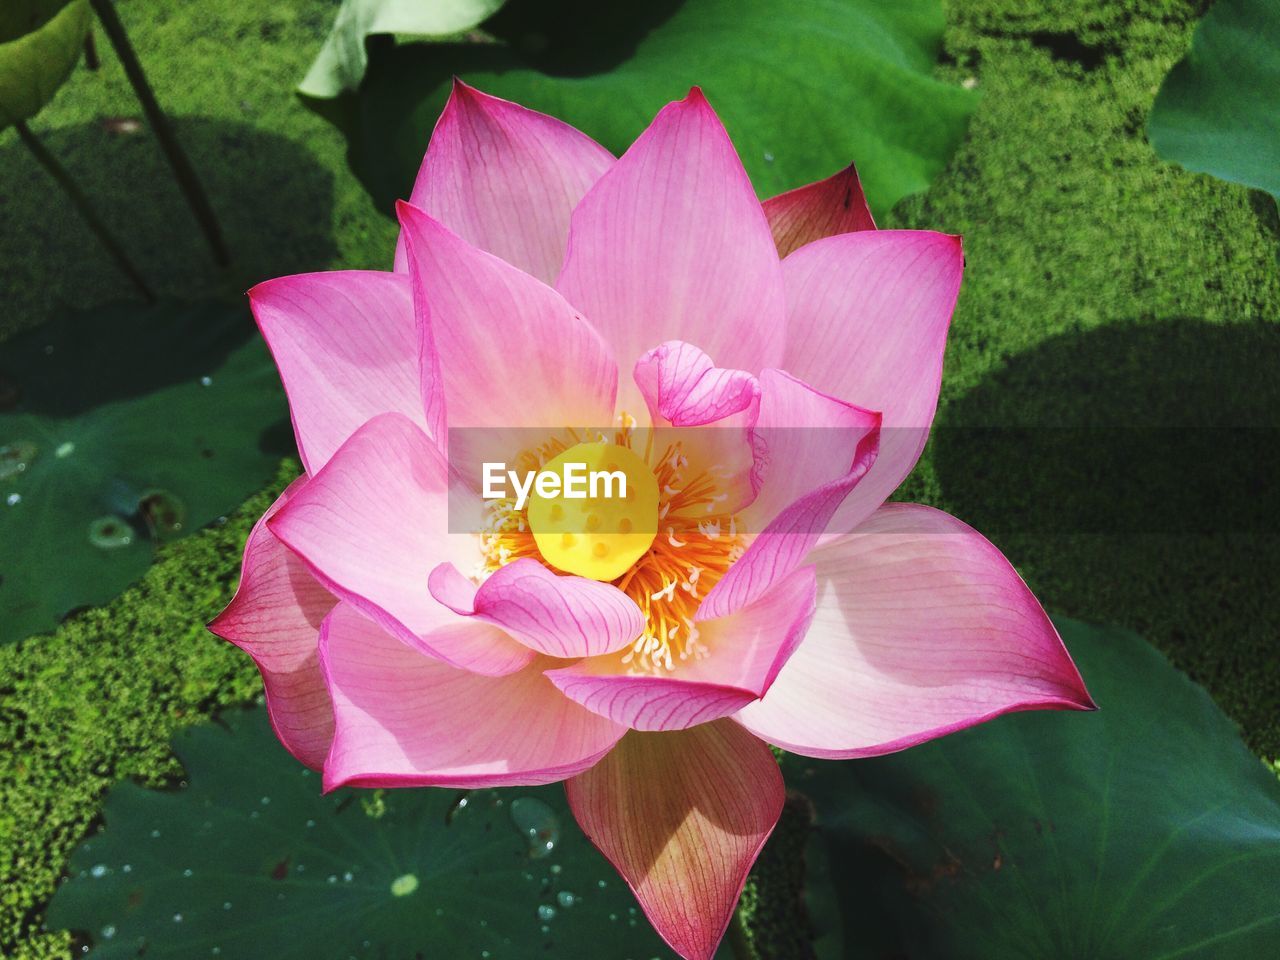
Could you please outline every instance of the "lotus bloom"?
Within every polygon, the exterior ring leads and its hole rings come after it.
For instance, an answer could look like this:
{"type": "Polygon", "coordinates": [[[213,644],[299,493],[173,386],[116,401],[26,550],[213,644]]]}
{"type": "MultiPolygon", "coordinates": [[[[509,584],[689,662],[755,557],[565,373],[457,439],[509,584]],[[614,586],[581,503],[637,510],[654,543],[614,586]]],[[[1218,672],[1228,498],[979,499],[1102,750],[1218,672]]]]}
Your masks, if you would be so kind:
{"type": "Polygon", "coordinates": [[[760,203],[723,127],[699,90],[667,106],[620,159],[564,123],[458,84],[435,129],[409,202],[398,204],[401,233],[393,272],[334,271],[271,280],[250,291],[251,305],[287,388],[304,473],[279,497],[249,535],[239,592],[211,629],[249,652],[262,672],[273,726],[286,748],[336,786],[471,788],[563,782],[580,826],[625,878],[657,931],[684,958],[710,958],[726,928],[750,867],[781,813],[785,784],[768,745],[816,758],[858,758],[896,751],[1014,710],[1091,708],[1090,698],[1053,625],[1012,567],[988,541],[952,516],[924,506],[885,502],[918,460],[937,402],[944,346],[964,267],[959,238],[932,232],[875,230],[854,170],[760,203]],[[639,491],[632,501],[583,507],[616,538],[566,535],[532,503],[490,511],[486,528],[451,529],[450,498],[464,497],[494,454],[511,464],[575,456],[607,460],[639,491]]]}

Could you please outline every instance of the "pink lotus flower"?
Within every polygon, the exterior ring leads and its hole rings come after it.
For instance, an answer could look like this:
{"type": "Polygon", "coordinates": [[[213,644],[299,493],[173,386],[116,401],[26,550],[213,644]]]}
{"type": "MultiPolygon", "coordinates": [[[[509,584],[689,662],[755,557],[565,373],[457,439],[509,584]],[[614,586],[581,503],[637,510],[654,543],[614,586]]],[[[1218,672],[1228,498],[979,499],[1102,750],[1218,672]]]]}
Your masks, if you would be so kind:
{"type": "Polygon", "coordinates": [[[409,203],[398,205],[402,231],[394,272],[341,271],[273,279],[249,292],[254,312],[287,387],[304,474],[286,490],[249,535],[239,592],[210,629],[249,652],[262,672],[273,723],[282,743],[333,787],[532,785],[563,780],[580,826],[627,880],[656,929],[683,958],[710,958],[724,933],[749,869],[781,813],[785,785],[767,744],[818,758],[856,758],[896,751],[1014,710],[1092,708],[1080,677],[1041,606],[998,550],[960,521],[926,506],[884,503],[918,460],[937,403],[944,345],[963,270],[960,238],[924,231],[876,231],[853,169],[760,204],[725,131],[699,90],[666,107],[621,159],[561,122],[458,85],[435,130],[409,203]],[[512,510],[482,534],[449,532],[450,471],[465,476],[489,446],[545,431],[549,455],[569,427],[613,428],[630,476],[659,490],[646,543],[619,568],[538,535],[537,522],[512,510]]]}

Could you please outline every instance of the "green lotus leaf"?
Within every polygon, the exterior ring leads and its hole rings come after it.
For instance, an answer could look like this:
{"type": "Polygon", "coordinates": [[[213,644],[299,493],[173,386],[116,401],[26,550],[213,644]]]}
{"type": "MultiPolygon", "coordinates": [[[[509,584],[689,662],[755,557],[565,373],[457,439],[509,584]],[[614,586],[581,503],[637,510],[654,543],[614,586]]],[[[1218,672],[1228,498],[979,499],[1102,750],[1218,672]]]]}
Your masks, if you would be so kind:
{"type": "Polygon", "coordinates": [[[1265,191],[1280,199],[1280,5],[1273,0],[1218,0],[1195,30],[1191,52],[1167,75],[1147,122],[1150,141],[1159,155],[1192,170],[1265,191]]]}
{"type": "Polygon", "coordinates": [[[108,600],[146,571],[158,543],[186,535],[229,511],[273,477],[282,457],[292,450],[284,399],[275,368],[244,307],[208,303],[194,305],[118,306],[71,314],[0,344],[0,550],[0,644],[51,628],[68,611],[108,600]]]}
{"type": "Polygon", "coordinates": [[[829,879],[836,894],[824,909],[821,897],[812,898],[823,960],[901,956],[968,960],[1118,958],[1153,960],[1232,960],[1272,955],[1280,917],[1280,782],[1241,742],[1236,730],[1206,694],[1134,634],[1059,619],[1058,625],[1100,708],[1093,714],[1018,713],[889,757],[844,763],[787,758],[788,780],[812,798],[819,816],[814,886],[829,879]]]}

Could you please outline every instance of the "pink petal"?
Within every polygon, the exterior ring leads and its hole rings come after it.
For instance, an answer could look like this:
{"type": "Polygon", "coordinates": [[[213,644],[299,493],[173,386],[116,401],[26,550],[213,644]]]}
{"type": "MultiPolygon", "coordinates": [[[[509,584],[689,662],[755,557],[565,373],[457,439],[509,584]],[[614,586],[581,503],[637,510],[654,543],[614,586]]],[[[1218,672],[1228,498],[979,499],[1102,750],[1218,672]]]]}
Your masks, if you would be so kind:
{"type": "Polygon", "coordinates": [[[917,504],[888,504],[851,535],[842,536],[814,551],[809,558],[818,564],[819,598],[811,630],[762,701],[747,706],[737,717],[748,730],[788,751],[821,758],[850,758],[890,753],[1012,711],[1035,709],[1092,709],[1092,702],[1058,634],[1033,595],[999,551],[977,532],[945,513],[917,504]]]}
{"type": "Polygon", "coordinates": [[[676,661],[670,675],[631,675],[630,664],[617,657],[588,659],[572,666],[547,671],[547,675],[567,697],[612,720],[640,730],[679,730],[727,716],[765,695],[773,681],[804,636],[814,609],[816,582],[812,566],[793,572],[757,601],[723,618],[699,624],[699,640],[710,652],[704,659],[676,661]]]}
{"type": "Polygon", "coordinates": [[[767,747],[729,721],[719,721],[680,732],[628,734],[598,765],[566,782],[567,799],[582,830],[613,864],[632,889],[642,909],[659,934],[684,960],[710,960],[724,935],[750,869],[781,814],[785,796],[784,781],[767,747]]]}
{"type": "Polygon", "coordinates": [[[755,378],[747,371],[717,368],[707,354],[687,342],[672,340],[649,351],[636,362],[634,376],[652,420],[682,427],[706,425],[750,409],[758,399],[760,390],[755,378]]]}
{"type": "Polygon", "coordinates": [[[884,413],[879,458],[866,479],[844,503],[831,528],[846,533],[872,513],[912,470],[925,444],[937,403],[946,336],[961,282],[963,263],[960,238],[930,232],[881,230],[844,234],[810,243],[787,258],[783,267],[788,307],[788,337],[785,369],[821,391],[884,413]]]}
{"type": "MultiPolygon", "coordinates": [[[[486,94],[455,80],[452,94],[434,130],[409,201],[467,241],[550,285],[555,281],[563,263],[571,213],[584,194],[615,161],[612,155],[590,138],[557,119],[486,94]]],[[[407,270],[407,255],[402,237],[396,250],[396,270],[407,270]]]]}
{"type": "Polygon", "coordinates": [[[347,785],[368,787],[537,785],[561,780],[588,768],[611,748],[625,730],[566,700],[534,667],[500,677],[483,676],[452,668],[401,643],[344,602],[327,617],[321,631],[320,654],[334,706],[336,733],[325,767],[325,790],[347,785]]]}
{"type": "Polygon", "coordinates": [[[668,341],[647,352],[635,364],[634,377],[655,428],[653,447],[659,454],[678,445],[681,454],[688,462],[684,472],[688,478],[705,473],[716,477],[720,495],[725,495],[716,512],[735,513],[755,499],[757,451],[751,435],[759,412],[760,385],[754,376],[744,371],[720,368],[700,349],[682,341],[668,341]]]}
{"type": "Polygon", "coordinates": [[[752,435],[764,452],[763,477],[756,499],[742,515],[749,535],[756,530],[746,551],[711,590],[698,611],[698,620],[722,617],[761,596],[771,585],[797,568],[827,530],[843,500],[864,481],[877,455],[880,415],[822,394],[781,371],[765,370],[760,377],[762,389],[759,420],[752,435]]]}
{"type": "Polygon", "coordinates": [[[422,396],[422,374],[419,364],[419,339],[408,280],[395,274],[366,271],[341,271],[284,277],[258,284],[248,294],[254,315],[274,357],[287,392],[300,455],[309,475],[317,472],[356,428],[378,413],[397,412],[426,427],[422,396]]]}
{"type": "Polygon", "coordinates": [[[825,237],[876,228],[855,167],[851,166],[824,180],[812,183],[766,200],[763,205],[780,257],[785,257],[802,246],[825,237]]]}
{"type": "Polygon", "coordinates": [[[483,461],[510,462],[530,443],[529,428],[609,427],[613,422],[618,370],[607,346],[587,321],[554,290],[497,258],[472,247],[417,208],[401,203],[398,208],[408,248],[415,307],[428,332],[441,375],[447,423],[454,432],[450,439],[451,463],[478,485],[483,461]]]}
{"type": "Polygon", "coordinates": [[[611,584],[579,577],[557,575],[537,561],[527,557],[513,561],[492,574],[478,588],[451,564],[442,564],[431,573],[430,588],[434,597],[462,616],[472,616],[496,626],[535,651],[558,658],[591,657],[614,652],[630,645],[644,628],[644,617],[635,602],[611,584]]]}
{"type": "MultiPolygon", "coordinates": [[[[556,285],[608,339],[618,360],[625,364],[658,344],[678,338],[695,344],[724,366],[753,372],[777,363],[782,356],[784,307],[777,253],[763,212],[726,132],[700,91],[695,88],[685,100],[664,106],[648,129],[585,196],[573,214],[565,266],[556,285]]],[[[621,386],[619,408],[634,414],[643,408],[640,393],[625,381],[621,386]]]]}
{"type": "Polygon", "coordinates": [[[284,547],[268,529],[266,522],[307,483],[305,476],[294,481],[255,524],[245,546],[240,584],[231,602],[208,626],[212,632],[249,653],[262,675],[271,723],[282,744],[305,765],[320,770],[333,737],[333,712],[320,668],[317,650],[319,625],[337,600],[315,580],[301,560],[284,547]]]}
{"type": "Polygon", "coordinates": [[[477,536],[448,533],[447,463],[434,444],[417,426],[398,414],[385,414],[363,425],[326,465],[269,523],[270,530],[304,560],[324,585],[402,641],[455,666],[492,676],[515,672],[531,662],[534,652],[494,627],[462,618],[434,599],[427,588],[430,571],[446,561],[470,570],[480,558],[477,536]]]}

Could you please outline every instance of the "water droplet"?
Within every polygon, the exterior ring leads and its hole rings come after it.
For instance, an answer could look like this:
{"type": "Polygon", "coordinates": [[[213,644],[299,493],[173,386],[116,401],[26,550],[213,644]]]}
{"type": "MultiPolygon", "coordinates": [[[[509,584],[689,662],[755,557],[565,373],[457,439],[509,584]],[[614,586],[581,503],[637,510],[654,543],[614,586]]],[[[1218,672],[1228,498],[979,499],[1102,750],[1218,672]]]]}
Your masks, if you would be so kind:
{"type": "Polygon", "coordinates": [[[597,881],[597,885],[599,889],[606,889],[607,885],[606,881],[602,879],[597,881]]]}
{"type": "Polygon", "coordinates": [[[229,901],[224,901],[222,906],[225,912],[232,908],[232,903],[229,901]]]}
{"type": "Polygon", "coordinates": [[[550,926],[543,924],[540,928],[541,933],[546,934],[550,934],[551,930],[550,926]]]}
{"type": "Polygon", "coordinates": [[[558,864],[554,864],[549,867],[551,874],[555,875],[559,875],[562,871],[562,866],[558,864]]]}
{"type": "Polygon", "coordinates": [[[765,151],[763,157],[766,162],[772,163],[775,159],[774,155],[770,152],[765,151]]]}
{"type": "Polygon", "coordinates": [[[415,874],[408,873],[398,877],[392,881],[390,888],[392,895],[397,897],[401,897],[409,895],[416,891],[419,886],[419,881],[415,874]]]}
{"type": "Polygon", "coordinates": [[[132,868],[131,864],[124,864],[121,868],[122,872],[127,874],[132,872],[132,868]]]}
{"type": "Polygon", "coordinates": [[[553,906],[546,904],[538,905],[537,912],[538,918],[544,921],[551,921],[556,915],[557,911],[553,906]]]}
{"type": "Polygon", "coordinates": [[[169,491],[154,489],[144,492],[140,499],[138,509],[153,537],[161,540],[175,536],[183,530],[186,518],[186,505],[169,491]]]}
{"type": "Polygon", "coordinates": [[[103,939],[112,939],[115,935],[117,931],[116,927],[114,925],[108,924],[101,929],[100,934],[103,939]]]}
{"type": "Polygon", "coordinates": [[[567,908],[571,907],[576,903],[578,899],[575,894],[567,891],[560,891],[557,895],[557,901],[561,907],[567,908]]]}
{"type": "Polygon", "coordinates": [[[332,874],[327,877],[327,883],[332,884],[336,884],[338,879],[336,875],[332,874]]]}
{"type": "Polygon", "coordinates": [[[181,923],[183,920],[183,915],[180,913],[175,913],[172,918],[174,923],[181,923]]]}
{"type": "Polygon", "coordinates": [[[153,829],[150,833],[150,837],[153,839],[158,839],[161,835],[161,831],[158,829],[153,829]]]}
{"type": "Polygon", "coordinates": [[[451,825],[455,817],[468,806],[469,801],[467,792],[461,792],[445,814],[445,825],[451,825]]]}
{"type": "Polygon", "coordinates": [[[202,376],[200,380],[200,384],[205,387],[211,386],[213,382],[212,378],[209,376],[202,376]]]}
{"type": "Polygon", "coordinates": [[[22,498],[21,495],[15,492],[8,495],[6,499],[7,505],[11,507],[16,505],[21,502],[22,498]]]}
{"type": "Polygon", "coordinates": [[[74,453],[75,449],[75,443],[68,441],[59,445],[55,451],[55,456],[59,459],[64,459],[74,453]]]}
{"type": "Polygon", "coordinates": [[[93,546],[106,550],[116,549],[129,546],[133,542],[134,532],[128,522],[119,517],[112,515],[107,515],[91,522],[88,531],[88,539],[93,546]]]}
{"type": "Polygon", "coordinates": [[[100,878],[106,875],[108,868],[103,864],[96,864],[89,871],[91,876],[95,878],[100,878]]]}
{"type": "Polygon", "coordinates": [[[480,955],[483,960],[487,960],[491,955],[490,951],[486,950],[482,950],[480,955]]]}
{"type": "Polygon", "coordinates": [[[314,828],[317,822],[313,819],[308,819],[304,825],[308,828],[314,828]]]}
{"type": "Polygon", "coordinates": [[[352,871],[348,871],[343,874],[343,878],[344,882],[351,882],[354,878],[352,871]]]}
{"type": "Polygon", "coordinates": [[[32,441],[18,440],[13,442],[0,446],[0,480],[25,472],[38,453],[38,447],[32,441]]]}
{"type": "Polygon", "coordinates": [[[531,858],[538,859],[548,856],[554,849],[559,840],[560,834],[559,822],[552,808],[542,801],[531,797],[521,797],[512,801],[510,807],[510,816],[517,829],[526,839],[529,845],[529,854],[531,858]]]}
{"type": "Polygon", "coordinates": [[[193,874],[192,868],[185,868],[182,874],[184,878],[190,878],[193,874]]]}

